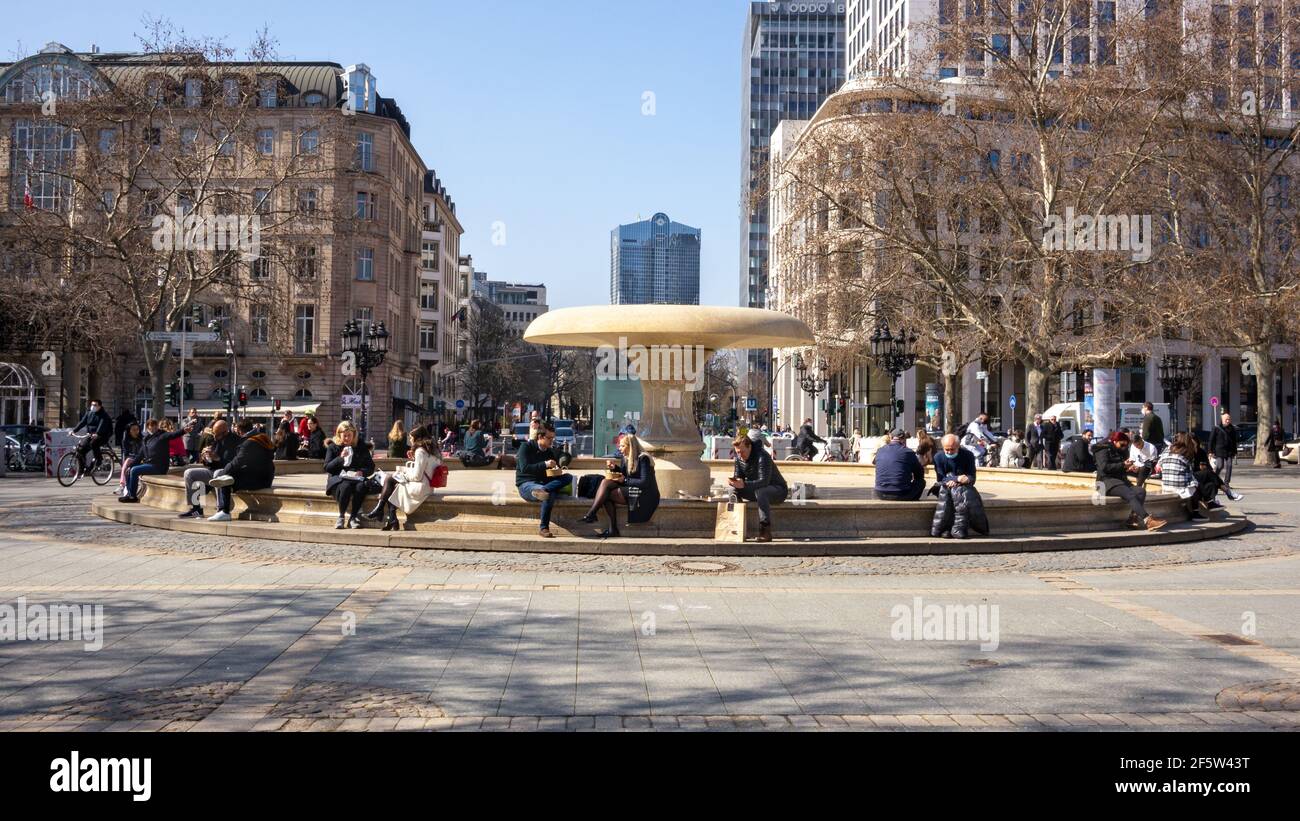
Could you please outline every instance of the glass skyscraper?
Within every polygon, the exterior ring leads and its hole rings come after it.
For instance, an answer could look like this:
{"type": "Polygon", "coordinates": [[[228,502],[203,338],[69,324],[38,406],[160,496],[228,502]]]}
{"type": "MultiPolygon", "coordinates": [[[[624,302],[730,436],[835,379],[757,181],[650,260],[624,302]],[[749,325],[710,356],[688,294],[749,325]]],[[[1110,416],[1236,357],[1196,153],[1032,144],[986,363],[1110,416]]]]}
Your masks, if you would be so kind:
{"type": "MultiPolygon", "coordinates": [[[[751,2],[746,22],[742,47],[742,105],[741,232],[739,305],[765,308],[768,283],[768,218],[766,201],[756,205],[750,200],[765,174],[771,135],[780,121],[810,119],[825,99],[842,87],[846,69],[846,8],[844,2],[799,2],[751,2]]],[[[745,371],[752,377],[747,385],[742,373],[742,389],[766,396],[767,351],[751,351],[745,371]]]]}
{"type": "Polygon", "coordinates": [[[620,226],[611,232],[611,259],[610,304],[699,304],[701,230],[671,221],[667,215],[658,213],[648,220],[620,226]]]}

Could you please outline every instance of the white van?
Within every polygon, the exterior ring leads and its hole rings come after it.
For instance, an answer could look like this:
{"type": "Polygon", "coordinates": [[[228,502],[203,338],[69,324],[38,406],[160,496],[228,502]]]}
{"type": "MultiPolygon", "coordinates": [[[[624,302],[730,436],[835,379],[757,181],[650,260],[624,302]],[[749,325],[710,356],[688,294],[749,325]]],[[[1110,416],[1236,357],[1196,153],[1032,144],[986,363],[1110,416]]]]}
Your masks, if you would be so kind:
{"type": "MultiPolygon", "coordinates": [[[[1041,414],[1045,420],[1055,416],[1063,431],[1062,441],[1067,442],[1074,436],[1081,434],[1085,427],[1092,427],[1094,423],[1092,418],[1088,416],[1083,402],[1073,402],[1053,405],[1041,414]]],[[[1120,403],[1117,427],[1122,428],[1126,427],[1135,432],[1140,433],[1142,425],[1143,411],[1143,403],[1120,403]]],[[[1163,421],[1166,438],[1172,434],[1170,410],[1168,403],[1153,403],[1153,412],[1163,421]]]]}

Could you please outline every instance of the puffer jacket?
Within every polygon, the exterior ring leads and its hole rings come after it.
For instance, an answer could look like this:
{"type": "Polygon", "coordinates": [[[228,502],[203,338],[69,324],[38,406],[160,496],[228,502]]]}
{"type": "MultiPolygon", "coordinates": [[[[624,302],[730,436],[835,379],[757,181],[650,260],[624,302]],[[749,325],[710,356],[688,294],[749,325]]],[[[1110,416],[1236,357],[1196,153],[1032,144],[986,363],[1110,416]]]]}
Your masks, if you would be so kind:
{"type": "Polygon", "coordinates": [[[938,538],[949,531],[954,538],[966,538],[972,530],[981,535],[989,535],[989,522],[978,491],[973,485],[960,485],[950,488],[945,485],[939,485],[939,499],[931,528],[931,535],[938,538]]]}

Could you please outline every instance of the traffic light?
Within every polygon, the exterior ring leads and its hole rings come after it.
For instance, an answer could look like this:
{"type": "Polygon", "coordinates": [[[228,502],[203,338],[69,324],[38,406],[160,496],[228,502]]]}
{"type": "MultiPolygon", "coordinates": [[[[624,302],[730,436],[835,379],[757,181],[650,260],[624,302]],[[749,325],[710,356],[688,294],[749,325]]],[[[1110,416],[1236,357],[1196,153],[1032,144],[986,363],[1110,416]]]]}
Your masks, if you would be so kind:
{"type": "Polygon", "coordinates": [[[197,331],[202,327],[203,321],[203,306],[199,304],[194,304],[191,308],[191,329],[197,331]]]}
{"type": "Polygon", "coordinates": [[[184,382],[183,394],[186,401],[192,401],[194,398],[194,383],[184,382]]]}
{"type": "Polygon", "coordinates": [[[281,411],[282,405],[282,401],[278,398],[274,400],[274,411],[278,413],[281,411]]]}
{"type": "Polygon", "coordinates": [[[238,394],[238,402],[240,406],[246,406],[248,403],[248,396],[247,391],[242,386],[238,394]]]}
{"type": "Polygon", "coordinates": [[[901,399],[897,399],[895,402],[895,414],[898,415],[904,413],[905,407],[905,401],[901,399]]]}
{"type": "Polygon", "coordinates": [[[174,382],[166,384],[164,392],[165,404],[174,406],[176,403],[176,385],[174,382]]]}

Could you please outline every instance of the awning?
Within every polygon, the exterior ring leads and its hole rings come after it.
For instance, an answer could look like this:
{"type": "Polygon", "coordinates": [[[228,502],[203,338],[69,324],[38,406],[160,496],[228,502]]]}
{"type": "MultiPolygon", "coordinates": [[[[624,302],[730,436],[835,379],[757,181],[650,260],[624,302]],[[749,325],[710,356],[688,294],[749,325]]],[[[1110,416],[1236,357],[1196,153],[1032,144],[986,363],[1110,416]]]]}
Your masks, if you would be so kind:
{"type": "MultiPolygon", "coordinates": [[[[251,403],[245,407],[237,407],[238,414],[245,416],[270,416],[287,410],[299,415],[310,413],[315,414],[322,403],[318,402],[290,402],[282,400],[280,411],[275,410],[273,404],[266,402],[251,403]]],[[[227,411],[229,406],[222,400],[198,400],[191,402],[186,402],[184,408],[186,414],[192,409],[197,409],[201,414],[208,415],[215,411],[227,411]]],[[[177,416],[181,410],[176,405],[164,405],[164,416],[177,416]]]]}

